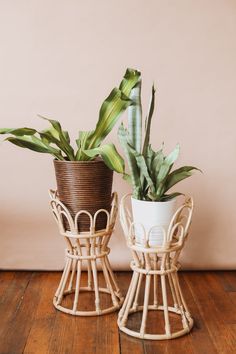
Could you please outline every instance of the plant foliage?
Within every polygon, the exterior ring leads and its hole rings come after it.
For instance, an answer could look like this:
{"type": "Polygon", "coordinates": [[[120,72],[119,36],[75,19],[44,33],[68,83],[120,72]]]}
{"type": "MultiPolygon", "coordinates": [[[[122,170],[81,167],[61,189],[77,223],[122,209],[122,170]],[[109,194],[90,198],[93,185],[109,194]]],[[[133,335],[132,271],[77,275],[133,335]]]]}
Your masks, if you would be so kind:
{"type": "Polygon", "coordinates": [[[134,104],[128,108],[128,129],[126,129],[122,123],[119,128],[118,133],[119,140],[122,147],[129,166],[130,174],[124,177],[132,184],[133,190],[133,197],[136,199],[150,201],[167,201],[181,194],[180,192],[169,193],[169,190],[176,184],[188,177],[192,175],[193,170],[198,170],[198,168],[191,166],[185,166],[172,171],[173,166],[179,155],[179,144],[169,155],[165,156],[163,152],[163,147],[157,151],[153,151],[150,141],[151,124],[155,105],[155,89],[153,85],[149,109],[145,122],[145,134],[143,144],[142,143],[142,117],[141,94],[141,81],[140,77],[137,83],[131,92],[129,97],[133,99],[134,104]]]}
{"type": "Polygon", "coordinates": [[[140,72],[132,69],[127,69],[125,74],[118,88],[114,88],[102,104],[99,113],[99,117],[95,129],[91,131],[79,131],[76,143],[76,150],[71,146],[69,133],[63,130],[60,123],[58,121],[39,116],[41,118],[47,121],[50,125],[48,129],[40,131],[30,128],[20,128],[14,129],[8,128],[0,129],[0,134],[6,134],[10,136],[5,139],[20,147],[29,149],[37,152],[50,154],[59,160],[80,161],[88,161],[93,159],[100,155],[103,159],[107,166],[115,171],[124,175],[125,171],[125,165],[123,159],[119,154],[113,144],[101,144],[117,122],[121,115],[127,108],[133,104],[133,100],[130,96],[132,89],[136,86],[140,79],[140,72]]]}

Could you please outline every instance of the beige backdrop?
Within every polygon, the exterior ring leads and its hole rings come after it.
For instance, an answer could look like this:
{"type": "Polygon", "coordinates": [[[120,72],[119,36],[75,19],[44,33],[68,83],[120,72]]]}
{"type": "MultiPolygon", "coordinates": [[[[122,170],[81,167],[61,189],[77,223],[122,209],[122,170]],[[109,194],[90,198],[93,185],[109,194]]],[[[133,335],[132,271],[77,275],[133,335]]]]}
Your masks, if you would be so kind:
{"type": "MultiPolygon", "coordinates": [[[[156,148],[164,140],[167,153],[179,141],[182,149],[179,164],[192,164],[201,167],[205,174],[196,173],[194,177],[182,183],[177,189],[194,196],[196,206],[191,236],[182,257],[184,268],[236,268],[235,250],[236,240],[235,226],[236,208],[235,204],[236,158],[236,101],[235,97],[236,87],[236,4],[235,0],[118,0],[85,0],[0,0],[0,118],[2,127],[34,126],[41,129],[46,125],[35,116],[39,113],[60,120],[75,138],[79,129],[92,129],[96,122],[100,104],[112,88],[119,83],[127,66],[141,70],[143,75],[143,105],[146,110],[153,80],[158,88],[156,117],[152,131],[153,144],[156,148]]],[[[35,269],[60,269],[63,264],[64,242],[59,236],[48,206],[48,188],[55,187],[54,174],[51,157],[21,150],[7,143],[0,143],[1,174],[0,195],[0,268],[35,269]]],[[[127,269],[130,256],[118,223],[112,242],[112,262],[116,269],[127,269]]],[[[120,196],[130,189],[117,175],[113,186],[120,196]]],[[[108,140],[116,139],[117,126],[108,140]]]]}

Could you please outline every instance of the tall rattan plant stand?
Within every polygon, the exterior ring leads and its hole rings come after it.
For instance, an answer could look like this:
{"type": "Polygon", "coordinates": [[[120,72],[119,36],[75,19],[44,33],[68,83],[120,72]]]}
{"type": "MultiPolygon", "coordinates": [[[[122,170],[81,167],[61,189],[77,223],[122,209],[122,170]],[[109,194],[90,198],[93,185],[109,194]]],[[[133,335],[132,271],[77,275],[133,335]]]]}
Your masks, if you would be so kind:
{"type": "Polygon", "coordinates": [[[69,211],[62,202],[61,203],[56,192],[50,190],[51,203],[50,203],[53,214],[58,225],[60,234],[64,237],[67,244],[65,266],[60,283],[54,297],[53,303],[56,308],[61,311],[72,315],[81,316],[90,316],[101,315],[115,311],[120,308],[123,300],[108,258],[109,250],[108,243],[113,231],[117,213],[117,194],[113,193],[112,206],[110,213],[104,209],[98,210],[93,216],[88,212],[84,210],[79,211],[73,218],[69,211]],[[90,292],[94,299],[94,309],[90,310],[84,310],[80,309],[80,297],[82,292],[90,292]],[[86,215],[90,222],[90,230],[87,232],[79,232],[78,227],[79,219],[81,215],[86,215]],[[100,213],[105,213],[107,217],[106,229],[96,231],[96,219],[100,213]],[[102,308],[101,301],[101,292],[109,295],[111,303],[109,307],[102,308]],[[105,281],[106,287],[99,286],[98,268],[97,267],[100,262],[103,277],[105,281]],[[87,281],[86,286],[81,286],[81,279],[82,265],[87,273],[87,281]],[[72,295],[72,299],[70,307],[64,300],[72,295]]]}
{"type": "MultiPolygon", "coordinates": [[[[134,337],[145,339],[157,340],[170,339],[179,337],[189,332],[193,326],[193,321],[183,296],[178,277],[178,270],[180,266],[178,259],[187,238],[192,216],[193,206],[193,202],[192,198],[186,198],[184,202],[178,209],[172,219],[167,232],[159,226],[155,226],[147,233],[142,225],[133,224],[130,210],[127,204],[127,200],[131,195],[127,195],[122,198],[120,210],[120,217],[122,225],[127,241],[128,246],[132,253],[131,269],[133,270],[133,276],[124,302],[118,316],[118,325],[120,330],[134,337]],[[154,310],[163,312],[163,333],[147,333],[148,321],[148,314],[154,310]],[[163,244],[159,247],[151,247],[149,244],[149,234],[156,228],[158,232],[163,231],[163,244]],[[139,330],[134,330],[128,326],[130,316],[137,312],[142,312],[139,330]],[[138,243],[135,237],[135,227],[142,227],[144,240],[142,244],[138,243]],[[144,289],[144,294],[142,294],[142,285],[145,284],[144,289]]],[[[159,325],[156,321],[156,329],[159,325]]]]}

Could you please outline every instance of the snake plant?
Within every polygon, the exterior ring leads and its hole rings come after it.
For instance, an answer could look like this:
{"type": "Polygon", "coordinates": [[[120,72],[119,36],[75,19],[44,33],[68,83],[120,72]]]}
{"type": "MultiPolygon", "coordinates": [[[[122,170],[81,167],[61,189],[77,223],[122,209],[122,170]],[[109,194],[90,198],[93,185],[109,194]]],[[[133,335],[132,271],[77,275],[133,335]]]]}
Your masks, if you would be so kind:
{"type": "Polygon", "coordinates": [[[61,125],[58,121],[39,116],[50,123],[50,127],[42,132],[32,128],[20,128],[14,129],[8,128],[0,129],[0,134],[7,134],[11,136],[4,139],[20,147],[29,149],[37,152],[50,154],[55,158],[59,160],[80,161],[89,161],[100,155],[108,167],[116,172],[124,174],[125,169],[123,160],[112,143],[101,145],[102,142],[112,129],[121,115],[133,102],[130,96],[131,91],[136,85],[140,77],[140,73],[136,70],[131,69],[127,69],[119,88],[114,88],[102,104],[100,109],[99,116],[95,129],[91,131],[80,131],[76,143],[77,147],[75,151],[70,142],[70,138],[68,132],[62,129],[61,125]]]}
{"type": "Polygon", "coordinates": [[[133,198],[146,201],[169,201],[182,193],[176,192],[168,193],[173,186],[179,182],[192,175],[192,171],[199,169],[193,166],[184,166],[172,171],[174,164],[179,154],[179,143],[169,155],[165,156],[163,150],[163,145],[158,151],[154,151],[150,143],[151,123],[154,111],[155,101],[155,89],[153,85],[149,109],[145,122],[145,134],[143,144],[142,143],[142,116],[141,93],[141,78],[139,77],[138,81],[134,88],[131,90],[130,97],[133,101],[133,105],[128,108],[128,129],[126,129],[122,123],[119,128],[118,133],[119,140],[127,160],[130,172],[130,174],[124,177],[132,184],[133,190],[133,198]]]}

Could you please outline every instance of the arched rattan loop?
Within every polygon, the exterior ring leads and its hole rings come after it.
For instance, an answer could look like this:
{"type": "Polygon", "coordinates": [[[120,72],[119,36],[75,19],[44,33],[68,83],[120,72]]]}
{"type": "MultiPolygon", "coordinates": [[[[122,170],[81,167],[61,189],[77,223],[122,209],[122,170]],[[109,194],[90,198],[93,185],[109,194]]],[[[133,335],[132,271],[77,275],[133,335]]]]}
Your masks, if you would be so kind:
{"type": "Polygon", "coordinates": [[[51,199],[50,204],[54,217],[58,225],[60,234],[64,236],[67,245],[66,254],[66,262],[60,283],[54,297],[53,303],[56,308],[61,311],[72,315],[83,316],[92,316],[105,314],[115,311],[120,308],[123,298],[111,267],[108,257],[110,251],[108,244],[113,231],[117,214],[117,193],[113,193],[112,200],[112,205],[110,213],[104,209],[99,210],[92,216],[87,210],[80,210],[73,218],[68,209],[58,198],[57,192],[50,190],[49,193],[51,199]],[[95,296],[94,310],[84,310],[80,309],[80,303],[79,299],[82,292],[93,292],[95,296]],[[81,215],[86,215],[90,223],[89,232],[79,232],[78,227],[78,222],[81,215]],[[97,218],[100,213],[105,214],[107,219],[106,228],[102,230],[96,230],[96,222],[97,218]],[[101,293],[107,294],[111,299],[111,307],[103,308],[100,301],[101,293]],[[98,262],[100,262],[102,272],[105,281],[106,287],[99,286],[99,281],[97,271],[98,262]],[[81,280],[82,264],[85,265],[87,273],[87,286],[81,286],[81,280]],[[64,304],[65,297],[73,293],[72,307],[64,304]]]}
{"type": "MultiPolygon", "coordinates": [[[[120,330],[134,337],[145,339],[157,340],[170,339],[179,337],[189,332],[193,326],[193,321],[183,296],[178,277],[178,270],[180,266],[179,260],[179,256],[187,238],[192,217],[193,207],[193,199],[187,196],[185,200],[175,213],[171,221],[167,233],[164,228],[161,228],[163,234],[163,245],[156,247],[150,246],[149,239],[152,230],[146,232],[144,227],[142,227],[143,235],[136,240],[135,233],[135,228],[138,224],[134,224],[132,218],[132,214],[127,202],[131,195],[129,194],[122,197],[120,208],[120,219],[127,243],[132,253],[131,269],[133,270],[133,276],[124,302],[118,316],[118,325],[120,330]],[[164,326],[164,333],[147,333],[148,312],[154,310],[163,312],[164,326]],[[139,332],[128,327],[128,319],[131,314],[142,311],[142,318],[139,332]],[[172,330],[170,313],[176,314],[179,319],[179,328],[176,330],[172,330]],[[141,297],[141,288],[143,283],[145,284],[144,295],[141,297]],[[151,301],[151,292],[153,292],[151,301]]],[[[152,226],[152,229],[156,227],[160,228],[160,226],[152,226]]]]}

